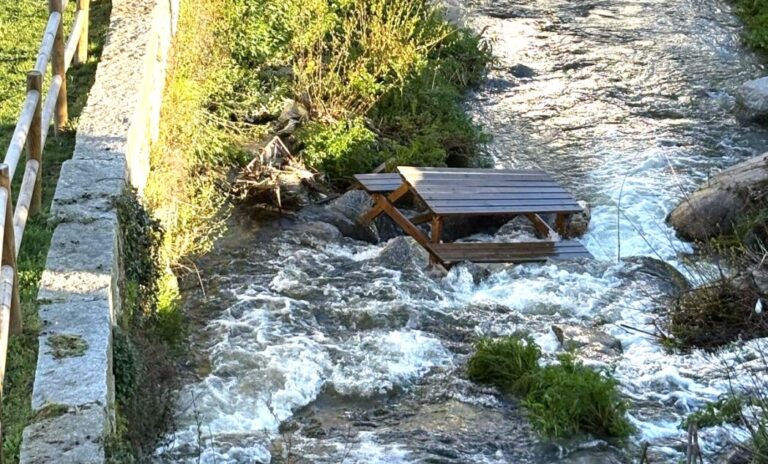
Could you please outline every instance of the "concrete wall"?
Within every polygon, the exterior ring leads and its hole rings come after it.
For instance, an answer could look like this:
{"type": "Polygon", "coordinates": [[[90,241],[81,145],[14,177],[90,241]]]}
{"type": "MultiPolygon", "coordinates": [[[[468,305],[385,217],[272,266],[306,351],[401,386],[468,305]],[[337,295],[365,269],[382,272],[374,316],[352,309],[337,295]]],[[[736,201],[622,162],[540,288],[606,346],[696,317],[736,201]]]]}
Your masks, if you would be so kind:
{"type": "Polygon", "coordinates": [[[141,191],[148,177],[150,144],[157,135],[168,52],[178,16],[178,0],[113,0],[109,34],[86,106],[79,120],[76,147],[72,159],[63,164],[52,207],[52,219],[56,224],[38,296],[42,326],[32,403],[37,419],[24,430],[20,463],[101,463],[105,461],[104,440],[114,429],[114,379],[112,369],[112,327],[120,312],[122,271],[120,234],[114,203],[130,183],[141,191]]]}

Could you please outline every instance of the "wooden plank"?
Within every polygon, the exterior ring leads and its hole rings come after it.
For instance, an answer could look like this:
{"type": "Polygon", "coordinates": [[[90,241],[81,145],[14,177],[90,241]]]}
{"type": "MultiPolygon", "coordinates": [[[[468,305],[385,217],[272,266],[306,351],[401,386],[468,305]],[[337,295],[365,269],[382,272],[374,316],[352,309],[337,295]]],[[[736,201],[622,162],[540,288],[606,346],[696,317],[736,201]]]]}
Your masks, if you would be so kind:
{"type": "Polygon", "coordinates": [[[525,215],[534,226],[539,233],[544,237],[550,236],[553,231],[545,221],[537,214],[533,213],[525,214],[525,215]]]}
{"type": "Polygon", "coordinates": [[[434,215],[430,212],[429,213],[425,213],[419,214],[411,218],[410,220],[413,224],[417,225],[425,223],[431,221],[434,215]]]}
{"type": "Polygon", "coordinates": [[[544,195],[563,196],[575,200],[571,194],[559,187],[536,187],[532,186],[508,188],[493,188],[471,187],[464,188],[428,187],[421,186],[417,192],[425,197],[440,198],[454,198],[457,194],[468,195],[479,198],[487,198],[492,199],[502,197],[516,197],[520,194],[523,198],[531,194],[535,198],[539,198],[539,195],[544,195]]]}
{"type": "Polygon", "coordinates": [[[541,182],[549,182],[553,183],[557,182],[548,175],[540,174],[506,174],[502,175],[490,173],[486,175],[477,173],[469,175],[463,174],[457,174],[411,175],[402,175],[415,182],[438,182],[442,181],[461,182],[485,181],[500,182],[520,181],[541,182]]]}
{"type": "Polygon", "coordinates": [[[566,237],[567,233],[567,223],[570,216],[559,212],[556,216],[556,230],[562,237],[566,237]]]}
{"type": "Polygon", "coordinates": [[[30,158],[27,162],[14,213],[13,222],[16,255],[19,252],[28,216],[32,213],[32,206],[34,199],[36,187],[40,180],[39,169],[40,163],[36,160],[30,158]]]}
{"type": "Polygon", "coordinates": [[[48,21],[44,32],[43,37],[34,68],[32,69],[41,73],[41,74],[45,74],[48,62],[50,61],[58,29],[62,22],[62,14],[59,12],[54,12],[49,15],[48,21]]]}
{"type": "Polygon", "coordinates": [[[492,176],[513,176],[526,175],[551,177],[548,173],[542,170],[530,169],[509,169],[511,170],[499,169],[471,168],[419,168],[413,167],[401,166],[396,169],[398,174],[408,177],[424,176],[422,177],[437,176],[468,177],[479,176],[483,177],[492,176]]]}
{"type": "Polygon", "coordinates": [[[560,212],[569,213],[575,213],[583,211],[580,206],[563,206],[563,207],[548,205],[517,205],[515,206],[502,206],[496,207],[492,206],[484,207],[438,207],[431,208],[435,214],[446,216],[467,215],[503,215],[532,213],[556,213],[560,212]]]}
{"type": "Polygon", "coordinates": [[[399,174],[358,174],[353,177],[368,191],[377,193],[393,191],[403,184],[403,181],[399,174]]]}
{"type": "Polygon", "coordinates": [[[29,131],[42,95],[37,91],[29,91],[26,96],[19,119],[13,133],[4,161],[9,167],[11,176],[13,176],[22,152],[26,144],[29,131]]]}
{"type": "Polygon", "coordinates": [[[51,81],[47,95],[42,108],[42,121],[41,125],[42,129],[41,139],[41,143],[44,147],[48,134],[48,130],[52,120],[58,97],[59,92],[63,81],[61,76],[55,76],[51,81]]]}
{"type": "Polygon", "coordinates": [[[438,187],[453,186],[454,188],[473,187],[489,188],[494,187],[539,187],[562,188],[559,184],[550,180],[534,180],[508,179],[484,179],[480,178],[472,179],[415,179],[402,177],[412,185],[417,188],[426,187],[438,187]]]}
{"type": "Polygon", "coordinates": [[[450,174],[451,175],[461,174],[470,175],[485,175],[489,174],[502,175],[529,174],[538,175],[542,174],[547,175],[546,171],[538,169],[506,169],[484,168],[458,168],[436,167],[422,167],[398,166],[397,171],[402,174],[414,175],[418,174],[427,175],[450,174]]]}
{"type": "Polygon", "coordinates": [[[12,267],[3,265],[0,269],[0,396],[4,390],[4,380],[7,361],[7,354],[10,335],[10,328],[11,310],[13,290],[13,284],[15,280],[15,273],[12,267]]]}
{"type": "MultiPolygon", "coordinates": [[[[85,34],[87,38],[87,28],[88,12],[83,10],[78,9],[75,15],[75,17],[71,31],[66,43],[64,57],[65,69],[68,70],[76,55],[79,52],[84,29],[85,27],[85,34]]],[[[77,64],[84,63],[87,59],[87,39],[85,40],[85,59],[79,59],[77,64]]],[[[82,3],[84,0],[80,0],[78,4],[82,3]]]]}
{"type": "Polygon", "coordinates": [[[580,243],[572,241],[564,241],[562,242],[550,242],[490,243],[466,243],[434,244],[433,248],[445,261],[452,262],[467,260],[477,262],[523,262],[542,261],[548,259],[568,259],[592,256],[580,243]],[[549,243],[548,247],[542,248],[542,243],[549,243]]]}
{"type": "Polygon", "coordinates": [[[487,199],[468,197],[463,197],[465,198],[426,200],[430,207],[462,207],[466,206],[471,207],[495,207],[514,206],[522,204],[532,206],[536,205],[547,206],[566,206],[571,207],[576,206],[580,207],[575,201],[571,201],[560,199],[487,199]]]}
{"type": "MultiPolygon", "coordinates": [[[[381,214],[385,212],[378,203],[375,203],[373,207],[367,212],[362,215],[358,218],[358,222],[362,224],[368,224],[381,214]]],[[[403,183],[396,189],[390,193],[386,199],[388,202],[393,203],[409,192],[410,187],[407,184],[403,183]]],[[[378,193],[374,195],[379,195],[378,193]]]]}
{"type": "Polygon", "coordinates": [[[8,164],[0,164],[0,187],[6,191],[6,199],[5,216],[2,218],[3,222],[2,252],[0,263],[4,266],[8,265],[12,267],[14,276],[9,327],[10,334],[16,334],[21,333],[22,327],[22,321],[20,309],[18,276],[17,270],[16,251],[13,223],[13,204],[11,190],[11,185],[10,170],[8,164]]]}
{"type": "Polygon", "coordinates": [[[467,199],[490,200],[513,200],[517,201],[524,200],[567,200],[575,203],[575,199],[567,193],[563,192],[556,192],[552,193],[548,192],[510,193],[496,193],[492,194],[462,191],[442,192],[435,193],[431,192],[425,193],[422,189],[419,192],[424,200],[443,201],[447,202],[452,201],[464,201],[467,199]]]}

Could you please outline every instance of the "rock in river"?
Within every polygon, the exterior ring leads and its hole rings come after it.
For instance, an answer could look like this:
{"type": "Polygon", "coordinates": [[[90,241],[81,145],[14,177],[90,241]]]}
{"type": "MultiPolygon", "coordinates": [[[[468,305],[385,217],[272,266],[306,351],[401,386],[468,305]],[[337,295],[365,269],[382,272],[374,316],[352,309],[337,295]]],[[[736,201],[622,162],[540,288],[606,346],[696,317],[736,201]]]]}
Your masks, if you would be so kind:
{"type": "Polygon", "coordinates": [[[736,91],[736,106],[735,110],[738,117],[747,120],[759,120],[763,121],[768,120],[768,77],[758,78],[745,83],[736,91]]]}
{"type": "Polygon", "coordinates": [[[676,230],[681,237],[694,240],[706,240],[715,236],[732,232],[734,223],[738,216],[760,201],[768,189],[768,152],[734,166],[719,173],[678,205],[666,219],[676,230]]]}

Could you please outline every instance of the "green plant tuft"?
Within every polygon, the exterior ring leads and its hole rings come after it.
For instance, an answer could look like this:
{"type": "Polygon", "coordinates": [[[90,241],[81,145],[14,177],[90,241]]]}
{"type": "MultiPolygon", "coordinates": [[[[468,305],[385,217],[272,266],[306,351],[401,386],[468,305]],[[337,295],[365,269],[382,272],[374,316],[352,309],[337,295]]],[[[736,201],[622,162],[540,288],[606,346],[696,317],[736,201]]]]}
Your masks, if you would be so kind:
{"type": "Polygon", "coordinates": [[[626,404],[619,394],[616,381],[575,361],[570,355],[559,356],[559,363],[541,367],[538,363],[541,353],[537,345],[528,337],[511,336],[499,339],[482,339],[476,345],[476,352],[468,362],[467,373],[470,380],[495,386],[504,393],[516,394],[524,397],[523,404],[528,408],[532,426],[541,434],[552,437],[566,437],[581,433],[591,433],[598,436],[625,438],[632,432],[632,427],[625,416],[626,404]]]}
{"type": "Polygon", "coordinates": [[[511,393],[519,395],[526,395],[530,388],[532,374],[538,369],[538,361],[541,354],[539,347],[528,337],[510,336],[505,338],[495,339],[483,339],[476,343],[476,352],[469,361],[467,367],[467,375],[469,379],[479,383],[489,384],[495,386],[505,393],[511,393]]]}
{"type": "Polygon", "coordinates": [[[582,432],[587,432],[599,436],[625,438],[632,432],[632,427],[626,417],[626,403],[620,397],[615,380],[581,364],[568,355],[561,355],[558,364],[549,365],[535,372],[532,378],[532,386],[523,403],[529,409],[532,426],[543,435],[554,437],[567,437],[582,432]]]}

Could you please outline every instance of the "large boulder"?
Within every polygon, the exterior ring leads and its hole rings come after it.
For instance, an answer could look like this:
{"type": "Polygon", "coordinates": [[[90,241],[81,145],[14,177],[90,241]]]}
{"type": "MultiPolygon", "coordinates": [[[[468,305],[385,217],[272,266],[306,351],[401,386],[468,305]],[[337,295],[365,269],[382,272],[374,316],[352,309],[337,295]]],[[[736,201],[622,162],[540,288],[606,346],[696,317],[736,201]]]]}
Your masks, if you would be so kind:
{"type": "Polygon", "coordinates": [[[759,156],[722,171],[681,202],[667,217],[667,222],[674,227],[681,237],[693,240],[706,240],[721,234],[732,233],[734,223],[739,216],[757,204],[768,189],[768,153],[759,156]]]}
{"type": "Polygon", "coordinates": [[[768,120],[768,77],[758,78],[745,83],[736,91],[736,103],[735,110],[738,117],[747,120],[755,120],[764,121],[768,120]]]}

